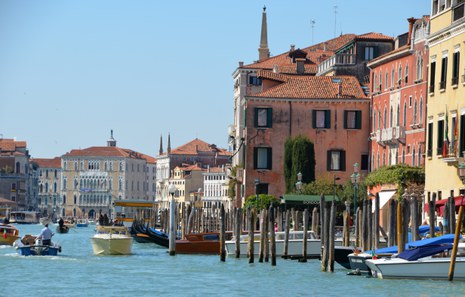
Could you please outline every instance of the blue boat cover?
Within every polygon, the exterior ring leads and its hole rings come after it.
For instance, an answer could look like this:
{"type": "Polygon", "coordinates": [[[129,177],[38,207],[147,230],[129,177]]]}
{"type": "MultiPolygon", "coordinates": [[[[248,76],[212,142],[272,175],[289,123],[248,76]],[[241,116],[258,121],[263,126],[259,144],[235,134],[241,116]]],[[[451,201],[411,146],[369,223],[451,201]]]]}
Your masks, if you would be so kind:
{"type": "Polygon", "coordinates": [[[419,259],[422,258],[434,255],[452,249],[452,244],[448,243],[449,244],[435,245],[419,246],[413,249],[407,250],[398,254],[398,258],[400,258],[404,259],[408,261],[414,261],[419,259]]]}
{"type": "MultiPolygon", "coordinates": [[[[406,250],[418,247],[433,245],[437,245],[441,244],[452,243],[454,242],[454,234],[446,234],[441,236],[419,240],[414,242],[410,242],[405,245],[406,250]]],[[[396,245],[397,246],[393,246],[382,248],[375,250],[375,254],[393,254],[398,252],[398,246],[396,245]]],[[[364,252],[370,254],[373,252],[371,251],[366,251],[364,252]]],[[[461,239],[461,234],[460,237],[461,239]]]]}

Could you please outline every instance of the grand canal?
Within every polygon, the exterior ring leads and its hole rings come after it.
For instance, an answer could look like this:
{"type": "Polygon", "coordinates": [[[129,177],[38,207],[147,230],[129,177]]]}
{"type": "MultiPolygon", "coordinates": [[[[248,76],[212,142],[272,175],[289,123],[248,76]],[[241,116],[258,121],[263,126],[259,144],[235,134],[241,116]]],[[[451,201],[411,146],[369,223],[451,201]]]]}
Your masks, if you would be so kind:
{"type": "MultiPolygon", "coordinates": [[[[29,257],[19,256],[13,247],[0,246],[0,266],[2,271],[0,296],[131,296],[316,296],[465,296],[465,282],[402,280],[382,280],[357,276],[346,276],[347,271],[337,265],[334,273],[320,273],[319,260],[309,260],[306,264],[295,261],[278,259],[277,266],[272,267],[270,263],[259,263],[249,264],[246,258],[239,259],[227,258],[225,262],[220,262],[219,256],[168,255],[167,250],[152,244],[134,243],[133,250],[134,254],[129,256],[93,256],[90,239],[95,229],[91,226],[86,228],[74,228],[67,234],[56,234],[53,239],[62,245],[63,250],[59,257],[29,257]]],[[[42,225],[18,225],[21,234],[39,234],[42,225]]]]}

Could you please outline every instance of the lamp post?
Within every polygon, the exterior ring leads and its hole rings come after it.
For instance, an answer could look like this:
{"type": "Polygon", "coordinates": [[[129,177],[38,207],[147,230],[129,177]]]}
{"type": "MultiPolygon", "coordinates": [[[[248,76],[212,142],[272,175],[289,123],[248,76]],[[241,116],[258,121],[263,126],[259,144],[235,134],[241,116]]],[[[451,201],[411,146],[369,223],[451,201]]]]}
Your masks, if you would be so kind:
{"type": "Polygon", "coordinates": [[[256,178],[255,181],[255,187],[256,201],[257,207],[259,204],[259,198],[258,187],[260,183],[260,179],[256,178]]]}
{"type": "Polygon", "coordinates": [[[335,175],[333,177],[333,201],[335,201],[336,193],[336,181],[341,179],[335,175]]]}
{"type": "Polygon", "coordinates": [[[357,197],[358,185],[360,181],[359,166],[358,162],[353,165],[354,169],[354,173],[351,176],[351,181],[353,185],[354,189],[354,218],[356,214],[357,202],[357,197]]]}
{"type": "Polygon", "coordinates": [[[169,243],[169,255],[174,257],[175,253],[175,241],[176,237],[175,230],[175,206],[174,195],[176,191],[176,187],[174,184],[170,184],[168,188],[168,192],[169,192],[171,196],[170,207],[170,222],[169,243]]]}
{"type": "Polygon", "coordinates": [[[297,175],[297,179],[298,181],[296,183],[296,189],[299,194],[301,193],[302,185],[302,174],[300,171],[297,175]]]}

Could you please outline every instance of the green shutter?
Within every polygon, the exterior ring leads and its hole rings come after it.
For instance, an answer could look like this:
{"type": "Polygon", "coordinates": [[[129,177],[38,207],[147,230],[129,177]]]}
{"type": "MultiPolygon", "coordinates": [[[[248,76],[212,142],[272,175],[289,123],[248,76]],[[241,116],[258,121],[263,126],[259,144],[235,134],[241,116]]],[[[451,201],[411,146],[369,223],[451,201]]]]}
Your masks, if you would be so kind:
{"type": "Polygon", "coordinates": [[[345,129],[349,128],[347,126],[347,111],[344,111],[344,118],[343,116],[344,123],[343,127],[344,125],[344,129],[345,129]]]}
{"type": "Polygon", "coordinates": [[[360,129],[362,128],[361,124],[362,126],[362,111],[358,110],[360,111],[356,111],[356,129],[360,129]]]}
{"type": "Polygon", "coordinates": [[[312,110],[312,128],[316,128],[316,110],[312,110]]]}
{"type": "Polygon", "coordinates": [[[267,151],[267,169],[270,169],[271,171],[272,167],[272,148],[268,148],[267,151]]]}
{"type": "Polygon", "coordinates": [[[340,151],[340,171],[345,171],[346,169],[346,162],[345,153],[347,152],[343,151],[340,151]]]}
{"type": "Polygon", "coordinates": [[[329,129],[331,126],[330,111],[331,110],[326,110],[325,113],[325,128],[329,129]]]}
{"type": "Polygon", "coordinates": [[[271,129],[272,125],[272,120],[273,112],[272,108],[268,108],[267,111],[267,127],[270,127],[271,129]]]}
{"type": "Polygon", "coordinates": [[[331,171],[331,151],[327,151],[327,171],[331,171]]]}
{"type": "Polygon", "coordinates": [[[254,108],[254,127],[257,128],[258,126],[258,108],[254,108]]]}
{"type": "Polygon", "coordinates": [[[259,149],[255,148],[253,150],[253,165],[254,169],[257,169],[257,164],[258,150],[259,149]]]}

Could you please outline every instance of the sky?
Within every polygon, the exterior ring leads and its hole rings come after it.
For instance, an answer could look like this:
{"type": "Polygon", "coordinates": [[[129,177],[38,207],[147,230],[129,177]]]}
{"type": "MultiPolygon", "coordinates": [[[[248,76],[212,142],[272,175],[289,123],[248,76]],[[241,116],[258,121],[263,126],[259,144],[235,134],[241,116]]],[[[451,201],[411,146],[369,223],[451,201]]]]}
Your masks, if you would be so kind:
{"type": "Polygon", "coordinates": [[[105,146],[112,130],[118,146],[156,157],[160,146],[160,136],[166,151],[168,133],[171,138],[171,147],[176,148],[196,138],[227,149],[228,125],[233,124],[233,73],[240,61],[250,64],[258,59],[262,10],[266,6],[268,29],[268,44],[272,56],[287,52],[292,44],[297,48],[304,48],[346,33],[360,34],[376,32],[395,37],[408,31],[407,19],[430,14],[431,0],[394,0],[384,1],[362,0],[297,0],[293,1],[273,0],[239,0],[229,1],[197,0],[160,1],[152,0],[1,0],[0,5],[0,138],[14,138],[19,141],[26,141],[32,158],[51,158],[60,156],[72,150],[96,146],[105,146]]]}

